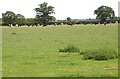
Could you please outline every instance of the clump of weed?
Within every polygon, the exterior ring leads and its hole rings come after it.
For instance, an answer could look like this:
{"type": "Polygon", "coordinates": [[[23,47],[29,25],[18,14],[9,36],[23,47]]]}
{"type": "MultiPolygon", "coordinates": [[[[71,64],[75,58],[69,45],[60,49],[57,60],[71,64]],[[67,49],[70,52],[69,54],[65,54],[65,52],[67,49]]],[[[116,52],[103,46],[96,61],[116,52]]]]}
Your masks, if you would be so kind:
{"type": "Polygon", "coordinates": [[[14,32],[10,34],[15,35],[17,34],[14,32]]]}
{"type": "Polygon", "coordinates": [[[73,45],[69,45],[61,49],[59,49],[59,52],[79,52],[79,48],[78,48],[73,45]]]}
{"type": "Polygon", "coordinates": [[[113,59],[118,57],[118,52],[114,50],[110,49],[97,49],[93,50],[85,51],[83,54],[83,59],[87,60],[88,59],[100,60],[104,60],[113,59]]]}

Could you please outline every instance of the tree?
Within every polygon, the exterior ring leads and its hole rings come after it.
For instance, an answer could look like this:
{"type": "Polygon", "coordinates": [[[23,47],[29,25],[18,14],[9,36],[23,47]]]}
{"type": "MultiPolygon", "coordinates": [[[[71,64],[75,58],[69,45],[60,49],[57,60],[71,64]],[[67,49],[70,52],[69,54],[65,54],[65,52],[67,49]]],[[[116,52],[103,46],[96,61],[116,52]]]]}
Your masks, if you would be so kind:
{"type": "Polygon", "coordinates": [[[70,21],[73,20],[69,17],[67,17],[67,21],[70,21]]]}
{"type": "Polygon", "coordinates": [[[24,25],[25,21],[25,17],[23,15],[19,14],[15,14],[14,12],[10,11],[6,11],[6,13],[2,13],[2,17],[3,25],[7,25],[12,26],[10,25],[16,26],[14,25],[18,24],[18,26],[24,25]]]}
{"type": "Polygon", "coordinates": [[[104,23],[108,21],[112,21],[114,19],[115,15],[114,11],[111,7],[105,6],[100,6],[102,7],[98,7],[94,12],[94,14],[98,15],[96,16],[96,20],[97,19],[101,22],[99,23],[104,23]]]}
{"type": "Polygon", "coordinates": [[[19,25],[18,26],[24,25],[25,21],[25,17],[23,15],[19,14],[17,14],[15,18],[15,23],[19,25]]]}
{"type": "Polygon", "coordinates": [[[4,25],[14,24],[15,20],[15,13],[11,11],[6,11],[6,13],[2,13],[2,20],[4,25]]]}
{"type": "Polygon", "coordinates": [[[50,16],[50,14],[56,13],[54,11],[54,7],[52,6],[48,6],[48,3],[44,2],[45,3],[39,4],[39,8],[35,8],[36,14],[37,12],[36,16],[38,23],[44,25],[42,26],[47,26],[51,20],[54,20],[53,16],[50,16]]]}
{"type": "Polygon", "coordinates": [[[67,24],[72,26],[73,25],[72,20],[70,17],[67,17],[68,24],[67,22],[67,24]]]}

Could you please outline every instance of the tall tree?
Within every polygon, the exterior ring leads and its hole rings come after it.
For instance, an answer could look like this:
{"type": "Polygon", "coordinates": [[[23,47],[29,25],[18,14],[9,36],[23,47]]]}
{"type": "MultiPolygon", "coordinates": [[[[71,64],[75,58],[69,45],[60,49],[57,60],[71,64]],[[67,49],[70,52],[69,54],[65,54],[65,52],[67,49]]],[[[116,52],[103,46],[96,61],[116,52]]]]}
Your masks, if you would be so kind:
{"type": "Polygon", "coordinates": [[[11,11],[6,11],[6,13],[2,13],[2,18],[3,24],[7,25],[12,24],[14,24],[15,20],[15,13],[11,11]]]}
{"type": "Polygon", "coordinates": [[[96,19],[100,20],[101,23],[103,23],[107,21],[108,19],[110,21],[114,19],[115,15],[114,11],[111,7],[105,6],[101,6],[97,8],[94,12],[94,14],[98,15],[96,17],[96,19]]]}
{"type": "Polygon", "coordinates": [[[54,7],[52,6],[48,6],[48,3],[44,2],[45,3],[39,4],[39,7],[37,8],[35,8],[35,10],[37,14],[36,15],[37,20],[38,18],[38,23],[44,25],[42,26],[47,26],[50,21],[55,19],[52,17],[54,16],[49,16],[54,13],[56,13],[54,11],[54,7]]]}

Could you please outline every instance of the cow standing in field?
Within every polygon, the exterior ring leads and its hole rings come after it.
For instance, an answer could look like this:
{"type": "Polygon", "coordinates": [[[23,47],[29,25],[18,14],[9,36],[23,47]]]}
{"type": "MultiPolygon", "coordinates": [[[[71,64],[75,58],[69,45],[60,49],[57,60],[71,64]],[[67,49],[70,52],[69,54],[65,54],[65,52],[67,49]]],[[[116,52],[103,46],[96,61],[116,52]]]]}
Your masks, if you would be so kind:
{"type": "Polygon", "coordinates": [[[10,24],[9,23],[9,27],[12,27],[14,25],[10,24]]]}
{"type": "Polygon", "coordinates": [[[108,24],[106,23],[108,22],[104,22],[104,25],[108,24]]]}

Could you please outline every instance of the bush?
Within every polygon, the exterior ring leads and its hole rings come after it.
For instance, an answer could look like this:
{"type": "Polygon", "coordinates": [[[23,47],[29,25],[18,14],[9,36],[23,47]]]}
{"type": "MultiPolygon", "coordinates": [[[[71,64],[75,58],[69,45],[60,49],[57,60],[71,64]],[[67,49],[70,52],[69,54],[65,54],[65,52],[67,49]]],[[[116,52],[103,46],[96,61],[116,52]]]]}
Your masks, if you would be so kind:
{"type": "Polygon", "coordinates": [[[64,49],[59,49],[59,52],[79,52],[79,49],[76,47],[72,45],[69,45],[63,48],[64,49]]]}
{"type": "Polygon", "coordinates": [[[97,50],[92,50],[86,51],[83,53],[83,57],[85,57],[82,59],[86,59],[84,60],[89,59],[100,60],[104,60],[113,59],[118,57],[118,52],[114,50],[108,49],[95,49],[97,50]]]}

